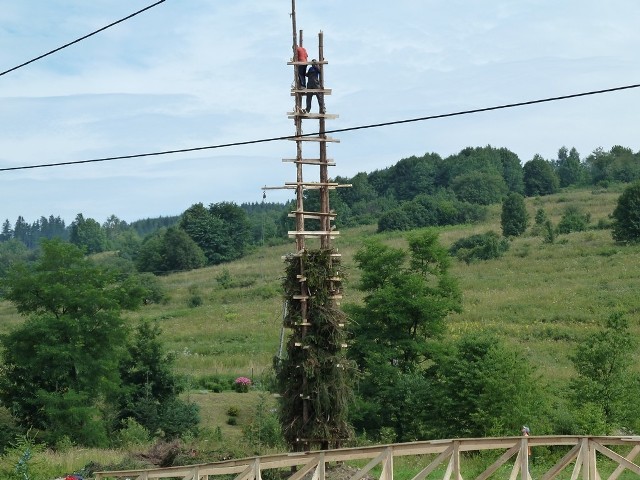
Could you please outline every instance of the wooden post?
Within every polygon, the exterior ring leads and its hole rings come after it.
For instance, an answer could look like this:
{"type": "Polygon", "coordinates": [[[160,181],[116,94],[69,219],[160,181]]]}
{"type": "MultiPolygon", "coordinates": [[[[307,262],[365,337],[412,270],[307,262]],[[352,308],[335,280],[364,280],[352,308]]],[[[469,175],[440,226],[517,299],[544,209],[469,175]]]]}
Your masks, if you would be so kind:
{"type": "MultiPolygon", "coordinates": [[[[321,224],[321,231],[330,232],[331,228],[331,217],[328,215],[330,211],[329,204],[329,189],[327,185],[329,181],[327,159],[327,146],[326,142],[320,142],[319,150],[320,166],[320,182],[322,186],[320,188],[320,212],[322,213],[321,224]]],[[[323,46],[323,31],[318,33],[318,43],[319,47],[318,57],[319,61],[318,64],[320,71],[320,88],[324,90],[324,67],[323,63],[324,59],[323,46]]],[[[331,237],[328,233],[321,237],[321,249],[331,249],[331,237]]],[[[325,118],[321,115],[319,121],[319,133],[321,138],[326,139],[326,132],[325,118]]],[[[323,100],[322,104],[324,105],[324,96],[322,96],[323,100]]]]}
{"type": "Polygon", "coordinates": [[[296,7],[295,0],[292,0],[292,9],[291,13],[292,25],[293,49],[293,55],[294,60],[296,59],[295,55],[296,53],[297,41],[296,34],[297,30],[296,19],[296,7]]]}

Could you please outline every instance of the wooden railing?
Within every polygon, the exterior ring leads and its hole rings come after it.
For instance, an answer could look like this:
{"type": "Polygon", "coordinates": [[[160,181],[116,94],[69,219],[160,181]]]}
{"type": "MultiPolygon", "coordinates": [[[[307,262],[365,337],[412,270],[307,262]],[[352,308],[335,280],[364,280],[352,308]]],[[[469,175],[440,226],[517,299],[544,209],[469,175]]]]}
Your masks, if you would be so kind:
{"type": "Polygon", "coordinates": [[[529,480],[529,454],[538,447],[566,447],[567,453],[545,472],[536,471],[536,476],[542,480],[551,480],[559,477],[580,480],[618,479],[626,471],[631,472],[640,479],[640,466],[633,461],[640,452],[640,436],[597,437],[579,436],[531,436],[516,437],[440,440],[333,450],[273,455],[180,467],[104,472],[95,472],[96,480],[118,479],[145,480],[164,478],[176,478],[186,480],[208,480],[220,475],[235,475],[235,480],[261,480],[262,471],[290,468],[288,480],[300,480],[306,477],[316,480],[323,480],[331,478],[328,464],[370,460],[366,465],[353,470],[350,480],[359,480],[366,476],[372,477],[372,470],[377,467],[379,480],[394,480],[394,459],[398,457],[428,455],[413,476],[412,480],[435,478],[462,480],[466,462],[473,455],[461,455],[467,452],[498,451],[496,459],[481,472],[467,477],[482,480],[490,478],[529,480]],[[608,467],[608,476],[599,470],[599,461],[604,460],[608,467]],[[611,450],[612,446],[622,453],[611,450]]]}

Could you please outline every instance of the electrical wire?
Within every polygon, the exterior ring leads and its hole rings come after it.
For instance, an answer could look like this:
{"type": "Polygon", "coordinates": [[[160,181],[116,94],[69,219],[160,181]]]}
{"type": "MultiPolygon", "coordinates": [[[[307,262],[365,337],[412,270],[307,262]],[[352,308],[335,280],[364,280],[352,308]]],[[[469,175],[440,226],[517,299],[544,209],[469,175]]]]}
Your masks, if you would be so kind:
{"type": "MultiPolygon", "coordinates": [[[[551,102],[620,91],[639,88],[640,84],[622,86],[573,94],[500,105],[427,116],[344,128],[324,131],[325,134],[339,133],[411,123],[473,114],[551,102]]],[[[321,132],[307,133],[309,134],[283,136],[213,145],[190,148],[170,150],[138,154],[107,157],[84,160],[0,168],[0,172],[72,165],[103,162],[136,158],[165,155],[226,148],[285,140],[292,140],[303,137],[318,136],[321,132]]]]}
{"type": "Polygon", "coordinates": [[[105,30],[134,17],[166,1],[167,0],[159,0],[159,1],[125,17],[101,28],[77,39],[48,52],[38,56],[21,64],[7,70],[0,72],[0,76],[2,76],[26,66],[50,55],[82,41],[105,30]]]}

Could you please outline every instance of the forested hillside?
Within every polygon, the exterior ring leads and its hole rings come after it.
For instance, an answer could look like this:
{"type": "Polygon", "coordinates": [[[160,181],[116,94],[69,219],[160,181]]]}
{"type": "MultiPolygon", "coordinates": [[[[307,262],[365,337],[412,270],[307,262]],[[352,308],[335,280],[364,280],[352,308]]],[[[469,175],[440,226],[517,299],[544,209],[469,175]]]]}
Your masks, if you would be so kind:
{"type": "MultiPolygon", "coordinates": [[[[599,149],[582,158],[575,148],[560,147],[556,159],[545,159],[538,155],[525,162],[507,148],[483,147],[469,147],[444,159],[436,153],[406,158],[385,169],[359,173],[351,177],[336,177],[336,182],[351,184],[352,188],[344,188],[331,192],[331,205],[337,213],[338,227],[377,224],[378,231],[405,230],[428,226],[437,226],[479,222],[486,218],[488,205],[500,202],[511,192],[530,197],[552,194],[562,188],[592,186],[606,187],[610,183],[621,182],[628,183],[640,178],[640,153],[618,145],[607,151],[599,149]]],[[[143,219],[128,224],[113,214],[102,223],[79,213],[69,226],[58,216],[44,216],[30,223],[20,216],[13,224],[6,218],[0,233],[0,247],[11,240],[17,240],[28,249],[36,249],[40,239],[60,238],[67,240],[91,253],[116,250],[124,257],[138,263],[138,268],[144,271],[160,272],[184,270],[229,261],[244,255],[255,246],[277,243],[286,240],[286,232],[293,227],[288,214],[294,205],[265,202],[237,205],[227,202],[206,206],[202,203],[194,205],[178,216],[143,219]],[[175,241],[187,252],[186,257],[159,264],[149,259],[157,256],[175,241]],[[166,238],[166,229],[182,229],[196,245],[184,244],[184,236],[172,232],[166,238]]],[[[306,191],[305,207],[312,211],[319,200],[317,191],[306,191]]],[[[5,247],[15,254],[21,250],[20,246],[5,247]]]]}

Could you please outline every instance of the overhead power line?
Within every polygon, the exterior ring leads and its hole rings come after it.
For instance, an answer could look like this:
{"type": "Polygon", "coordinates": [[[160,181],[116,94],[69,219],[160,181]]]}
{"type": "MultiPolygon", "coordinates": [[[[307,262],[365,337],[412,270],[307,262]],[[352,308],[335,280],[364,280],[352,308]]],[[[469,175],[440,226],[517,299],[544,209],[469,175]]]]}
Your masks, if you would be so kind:
{"type": "Polygon", "coordinates": [[[0,72],[0,76],[2,76],[28,65],[77,43],[78,43],[92,36],[116,25],[132,18],[162,3],[167,0],[159,0],[159,1],[140,10],[125,17],[77,39],[48,52],[7,70],[0,72]]]}
{"type": "MultiPolygon", "coordinates": [[[[349,127],[340,129],[326,130],[326,134],[340,133],[359,130],[432,120],[479,113],[512,108],[557,101],[639,88],[640,84],[629,85],[560,96],[480,108],[408,119],[349,127]]],[[[21,170],[102,162],[173,154],[226,148],[254,144],[294,139],[301,136],[281,136],[275,137],[198,147],[119,156],[106,157],[83,160],[12,167],[0,168],[0,172],[5,171],[21,170]]],[[[319,132],[300,135],[304,137],[311,136],[318,136],[319,132]]]]}

